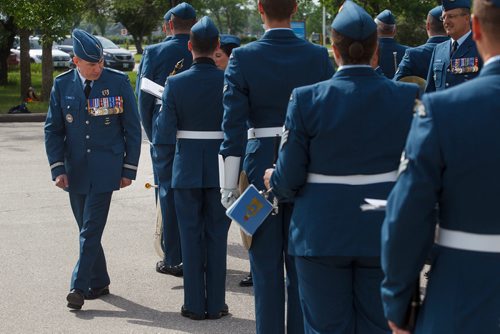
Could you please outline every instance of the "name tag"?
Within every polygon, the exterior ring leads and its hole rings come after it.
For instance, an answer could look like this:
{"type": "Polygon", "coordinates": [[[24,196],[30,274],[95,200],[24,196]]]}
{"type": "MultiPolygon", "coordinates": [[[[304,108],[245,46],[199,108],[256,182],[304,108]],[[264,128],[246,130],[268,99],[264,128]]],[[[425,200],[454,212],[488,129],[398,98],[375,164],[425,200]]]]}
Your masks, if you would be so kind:
{"type": "Polygon", "coordinates": [[[462,58],[452,59],[450,64],[452,73],[457,74],[475,73],[479,71],[478,62],[478,57],[472,57],[468,58],[462,58]]]}
{"type": "Polygon", "coordinates": [[[116,96],[114,97],[110,97],[87,99],[88,112],[90,116],[103,116],[108,115],[119,114],[123,113],[123,98],[120,96],[116,96]]]}

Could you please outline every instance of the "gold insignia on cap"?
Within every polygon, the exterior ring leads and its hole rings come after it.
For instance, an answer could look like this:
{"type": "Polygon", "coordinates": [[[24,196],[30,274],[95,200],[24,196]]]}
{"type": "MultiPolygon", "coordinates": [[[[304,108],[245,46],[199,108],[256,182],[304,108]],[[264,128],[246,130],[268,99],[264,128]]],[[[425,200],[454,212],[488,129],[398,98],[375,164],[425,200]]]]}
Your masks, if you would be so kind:
{"type": "Polygon", "coordinates": [[[74,120],[72,115],[71,114],[67,114],[66,117],[66,119],[68,123],[72,123],[73,121],[74,120]]]}
{"type": "Polygon", "coordinates": [[[422,118],[427,116],[427,114],[425,108],[425,107],[419,99],[416,99],[415,102],[414,109],[414,113],[420,117],[422,118]]]}
{"type": "Polygon", "coordinates": [[[102,95],[105,96],[109,96],[110,92],[109,93],[109,89],[106,89],[102,91],[102,95]]]}

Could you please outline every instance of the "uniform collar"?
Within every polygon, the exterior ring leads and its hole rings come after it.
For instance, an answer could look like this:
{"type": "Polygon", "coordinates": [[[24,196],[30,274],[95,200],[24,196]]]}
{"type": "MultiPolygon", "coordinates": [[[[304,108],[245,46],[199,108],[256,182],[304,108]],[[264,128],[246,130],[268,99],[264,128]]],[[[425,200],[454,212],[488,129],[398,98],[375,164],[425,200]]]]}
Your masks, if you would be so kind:
{"type": "Polygon", "coordinates": [[[483,68],[490,64],[500,62],[500,55],[495,55],[497,56],[494,56],[490,58],[484,63],[483,68]]]}
{"type": "Polygon", "coordinates": [[[214,60],[212,58],[206,57],[199,57],[194,59],[192,65],[201,64],[205,64],[216,65],[214,60]]]}
{"type": "MultiPolygon", "coordinates": [[[[83,87],[85,86],[85,82],[87,79],[82,76],[78,69],[79,68],[76,68],[78,75],[82,84],[82,88],[83,87]]],[[[91,81],[90,86],[92,87],[94,83],[94,81],[91,81]]]]}
{"type": "MultiPolygon", "coordinates": [[[[462,36],[457,40],[458,44],[458,47],[460,47],[469,36],[472,32],[470,29],[469,32],[468,32],[462,36]]],[[[452,38],[450,38],[451,45],[453,44],[455,40],[452,38]]]]}
{"type": "Polygon", "coordinates": [[[290,28],[269,28],[271,29],[266,29],[265,31],[266,33],[270,31],[277,31],[281,30],[290,31],[294,31],[290,28]]]}
{"type": "Polygon", "coordinates": [[[338,67],[337,71],[345,70],[345,69],[362,68],[371,68],[371,66],[369,65],[343,65],[338,67]]]}

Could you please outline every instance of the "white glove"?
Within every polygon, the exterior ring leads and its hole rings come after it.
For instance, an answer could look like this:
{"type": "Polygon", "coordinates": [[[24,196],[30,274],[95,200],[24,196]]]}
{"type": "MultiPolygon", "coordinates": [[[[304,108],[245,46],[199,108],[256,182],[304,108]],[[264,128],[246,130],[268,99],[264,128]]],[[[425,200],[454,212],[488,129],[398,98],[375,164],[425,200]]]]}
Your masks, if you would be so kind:
{"type": "Polygon", "coordinates": [[[239,191],[235,188],[227,189],[222,187],[221,192],[221,204],[227,209],[233,204],[240,195],[239,191]]]}

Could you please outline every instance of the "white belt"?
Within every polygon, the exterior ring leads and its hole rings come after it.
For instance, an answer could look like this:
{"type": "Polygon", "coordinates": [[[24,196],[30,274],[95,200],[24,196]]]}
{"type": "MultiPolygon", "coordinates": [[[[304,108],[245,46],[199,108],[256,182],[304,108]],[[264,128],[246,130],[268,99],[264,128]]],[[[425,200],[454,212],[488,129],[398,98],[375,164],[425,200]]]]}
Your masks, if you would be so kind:
{"type": "Polygon", "coordinates": [[[380,174],[362,175],[352,175],[338,176],[309,173],[307,180],[308,183],[336,184],[355,185],[364,185],[387,182],[395,182],[397,178],[397,171],[392,171],[385,173],[380,174]]]}
{"type": "Polygon", "coordinates": [[[156,99],[155,101],[156,105],[161,105],[162,104],[162,100],[160,99],[156,99]]]}
{"type": "Polygon", "coordinates": [[[177,139],[214,139],[218,140],[224,138],[224,133],[221,131],[190,131],[180,130],[178,131],[177,132],[177,139]]]}
{"type": "Polygon", "coordinates": [[[446,247],[463,250],[485,252],[500,253],[500,235],[488,234],[480,234],[458,231],[450,230],[439,227],[437,233],[436,244],[446,247]]]}
{"type": "Polygon", "coordinates": [[[281,136],[281,135],[283,131],[283,127],[270,127],[268,128],[252,128],[248,129],[247,133],[247,137],[248,139],[252,139],[268,137],[272,137],[281,136]]]}

